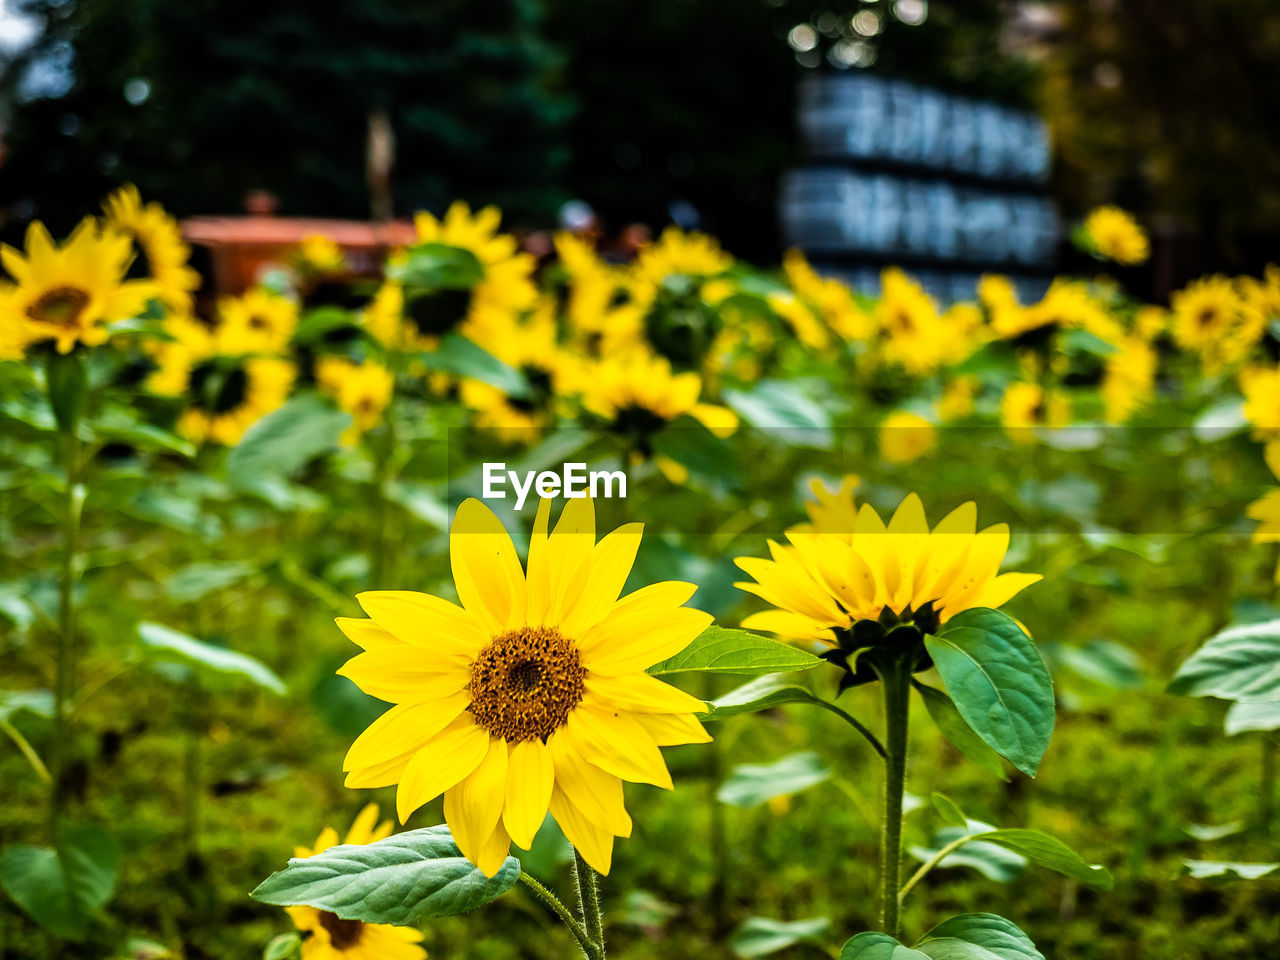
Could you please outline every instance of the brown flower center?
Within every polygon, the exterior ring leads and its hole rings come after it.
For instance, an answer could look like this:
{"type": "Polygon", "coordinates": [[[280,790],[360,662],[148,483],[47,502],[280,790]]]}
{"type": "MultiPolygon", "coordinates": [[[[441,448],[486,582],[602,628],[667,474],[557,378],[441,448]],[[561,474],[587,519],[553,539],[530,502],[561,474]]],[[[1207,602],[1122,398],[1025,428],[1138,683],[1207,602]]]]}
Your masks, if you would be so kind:
{"type": "Polygon", "coordinates": [[[26,315],[33,321],[69,328],[76,326],[78,319],[90,300],[89,294],[80,289],[68,286],[60,286],[47,291],[25,309],[26,315]]]}
{"type": "Polygon", "coordinates": [[[321,912],[319,916],[319,922],[328,934],[333,947],[341,952],[354,946],[360,941],[363,931],[363,923],[357,920],[343,919],[331,912],[321,912]]]}
{"type": "Polygon", "coordinates": [[[496,637],[480,653],[472,664],[469,691],[472,701],[470,708],[475,721],[492,735],[513,742],[547,738],[566,721],[568,715],[583,697],[585,672],[577,646],[551,627],[525,627],[496,637]]]}

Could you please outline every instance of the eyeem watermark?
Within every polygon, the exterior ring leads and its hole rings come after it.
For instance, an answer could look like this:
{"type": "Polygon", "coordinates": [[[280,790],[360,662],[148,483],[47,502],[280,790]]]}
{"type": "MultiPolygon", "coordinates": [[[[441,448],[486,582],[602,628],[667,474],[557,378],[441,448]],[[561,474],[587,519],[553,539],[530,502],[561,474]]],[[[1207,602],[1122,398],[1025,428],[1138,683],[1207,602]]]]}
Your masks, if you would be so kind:
{"type": "Polygon", "coordinates": [[[625,499],[627,495],[627,477],[623,471],[588,471],[586,463],[580,462],[563,463],[561,472],[549,471],[525,471],[522,476],[518,471],[508,470],[504,462],[484,462],[482,499],[506,499],[508,484],[515,495],[515,509],[521,511],[531,491],[539,497],[563,496],[568,499],[591,498],[614,498],[625,499]]]}

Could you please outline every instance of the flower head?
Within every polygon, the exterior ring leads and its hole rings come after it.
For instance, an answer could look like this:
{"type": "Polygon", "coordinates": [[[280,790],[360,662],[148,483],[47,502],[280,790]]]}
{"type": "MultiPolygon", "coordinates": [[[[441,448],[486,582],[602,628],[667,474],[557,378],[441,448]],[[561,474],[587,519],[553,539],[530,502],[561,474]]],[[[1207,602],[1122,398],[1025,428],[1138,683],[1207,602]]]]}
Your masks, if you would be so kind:
{"type": "Polygon", "coordinates": [[[342,440],[345,445],[353,445],[366,433],[378,425],[393,395],[394,377],[388,369],[373,361],[358,363],[340,357],[324,357],[316,362],[316,379],[321,388],[335,399],[339,408],[352,415],[352,422],[343,435],[342,440]]]}
{"type": "Polygon", "coordinates": [[[659,747],[709,740],[694,715],[704,709],[702,702],[644,673],[647,667],[679,652],[711,622],[710,615],[683,606],[697,588],[692,584],[663,581],[619,598],[641,540],[641,524],[627,524],[596,542],[593,504],[586,498],[569,500],[552,532],[548,534],[550,503],[544,499],[535,520],[525,570],[501,522],[480,502],[470,498],[459,507],[450,534],[450,559],[461,606],[427,594],[398,591],[367,592],[357,597],[370,619],[339,619],[339,627],[364,650],[339,671],[369,694],[396,704],[355,740],[345,760],[348,787],[361,788],[398,784],[397,807],[401,821],[443,792],[445,818],[461,851],[488,876],[498,872],[512,843],[528,849],[548,810],[589,864],[601,873],[609,872],[613,838],[629,836],[632,824],[623,804],[623,780],[672,787],[659,747]]]}
{"type": "Polygon", "coordinates": [[[879,433],[879,445],[881,454],[887,462],[896,464],[909,463],[930,452],[936,444],[937,432],[934,424],[917,414],[902,410],[891,412],[882,422],[879,433]]]}
{"type": "Polygon", "coordinates": [[[996,608],[1041,577],[1035,574],[997,573],[1009,544],[1009,528],[1003,523],[978,531],[976,506],[972,501],[959,506],[930,530],[920,498],[912,493],[900,504],[887,525],[868,503],[857,508],[851,528],[832,512],[827,515],[841,526],[816,523],[806,529],[796,528],[787,532],[788,545],[769,541],[771,559],[740,557],[734,562],[755,580],[736,584],[776,608],[747,617],[742,626],[766,630],[787,637],[836,643],[861,620],[912,624],[925,633],[963,610],[980,607],[996,608]]]}
{"type": "MultiPolygon", "coordinates": [[[[285,909],[302,936],[301,960],[424,960],[427,954],[420,944],[423,935],[415,929],[384,924],[374,924],[340,918],[335,913],[308,906],[292,906],[285,909]]],[[[379,810],[377,804],[368,804],[356,817],[343,843],[350,845],[364,845],[384,839],[392,833],[392,821],[377,822],[379,810]]],[[[339,843],[339,836],[333,828],[325,827],[312,847],[295,847],[294,857],[304,858],[317,855],[339,843]]]]}
{"type": "Polygon", "coordinates": [[[1146,261],[1149,255],[1149,245],[1147,235],[1129,213],[1115,206],[1105,205],[1094,209],[1084,221],[1083,230],[1089,244],[1098,255],[1125,266],[1137,265],[1146,261]]]}
{"type": "Polygon", "coordinates": [[[185,313],[191,311],[193,294],[200,286],[200,277],[197,271],[189,266],[190,246],[183,240],[178,222],[157,202],[144,203],[137,188],[131,184],[118,188],[103,204],[107,229],[127,235],[136,246],[136,256],[129,269],[129,276],[152,281],[159,300],[172,312],[185,313]]]}
{"type": "Polygon", "coordinates": [[[52,340],[58,353],[69,353],[78,342],[91,347],[107,341],[109,324],[139,315],[156,289],[150,282],[125,279],[133,254],[130,236],[114,231],[103,231],[94,218],[85,218],[62,245],[56,245],[43,223],[33,222],[26,231],[25,253],[3,244],[0,248],[0,260],[15,282],[0,299],[0,340],[25,345],[52,340]]]}

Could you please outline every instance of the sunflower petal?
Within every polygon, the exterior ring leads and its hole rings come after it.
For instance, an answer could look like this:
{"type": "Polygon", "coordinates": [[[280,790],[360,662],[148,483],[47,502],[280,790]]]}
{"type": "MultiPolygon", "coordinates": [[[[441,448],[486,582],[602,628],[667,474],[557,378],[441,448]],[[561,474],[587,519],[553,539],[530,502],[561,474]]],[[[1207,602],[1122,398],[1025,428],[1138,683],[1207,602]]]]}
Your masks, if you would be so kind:
{"type": "Polygon", "coordinates": [[[555,770],[550,748],[539,739],[519,742],[510,748],[505,802],[502,813],[502,822],[512,841],[522,849],[529,849],[546,816],[555,779],[555,770]]]}
{"type": "Polygon", "coordinates": [[[469,717],[461,717],[417,751],[407,765],[399,782],[397,793],[397,811],[400,822],[404,823],[415,810],[456,785],[474,772],[485,759],[489,749],[490,735],[469,717]]]}
{"type": "Polygon", "coordinates": [[[469,498],[458,507],[450,533],[450,560],[456,588],[463,607],[473,615],[491,635],[500,633],[524,621],[527,604],[527,590],[523,571],[513,543],[497,516],[477,499],[469,498]]]}

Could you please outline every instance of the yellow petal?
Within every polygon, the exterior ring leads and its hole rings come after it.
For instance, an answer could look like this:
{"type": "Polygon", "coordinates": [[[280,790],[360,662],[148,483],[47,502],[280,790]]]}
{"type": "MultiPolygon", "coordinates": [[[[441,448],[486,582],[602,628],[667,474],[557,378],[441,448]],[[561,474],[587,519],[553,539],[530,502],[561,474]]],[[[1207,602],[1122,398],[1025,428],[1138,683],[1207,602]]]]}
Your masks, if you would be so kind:
{"type": "Polygon", "coordinates": [[[555,779],[554,765],[549,747],[539,739],[521,741],[510,748],[505,802],[502,814],[502,821],[512,841],[522,849],[529,849],[546,816],[555,779]]]}
{"type": "Polygon", "coordinates": [[[595,545],[594,507],[590,498],[570,499],[564,507],[554,530],[548,539],[549,597],[546,624],[559,624],[571,607],[573,590],[578,583],[577,576],[581,567],[590,557],[595,545]]]}
{"type": "Polygon", "coordinates": [[[348,844],[366,844],[371,842],[374,827],[377,821],[379,810],[378,803],[369,803],[359,812],[353,822],[344,841],[348,844]]]}
{"type": "Polygon", "coordinates": [[[1010,572],[996,576],[971,598],[970,606],[977,607],[998,608],[1023,589],[1043,579],[1040,574],[1010,572]]]}
{"type": "Polygon", "coordinates": [[[712,738],[706,731],[699,720],[688,714],[658,714],[636,713],[634,717],[651,737],[658,746],[669,746],[711,742],[712,738]]]}
{"type": "Polygon", "coordinates": [[[356,595],[361,607],[382,627],[404,642],[447,656],[472,657],[489,642],[490,636],[475,617],[466,610],[444,599],[413,591],[370,591],[356,595]]]}
{"type": "Polygon", "coordinates": [[[397,793],[397,811],[400,822],[404,823],[413,812],[469,776],[484,760],[489,749],[490,734],[475,723],[470,716],[462,716],[418,750],[407,765],[399,782],[397,793]]]}
{"type": "Polygon", "coordinates": [[[568,840],[598,874],[607,875],[611,867],[613,836],[610,832],[595,825],[583,815],[558,787],[553,793],[550,803],[550,811],[568,840]]]}
{"type": "Polygon", "coordinates": [[[399,651],[362,653],[346,662],[336,673],[348,678],[367,694],[392,703],[406,703],[438,700],[465,690],[471,676],[465,662],[459,659],[441,659],[433,663],[424,661],[423,652],[403,644],[402,648],[418,654],[417,660],[399,651]]]}
{"type": "Polygon", "coordinates": [[[632,821],[625,808],[622,780],[591,763],[576,750],[571,737],[566,736],[562,728],[549,738],[548,745],[554,764],[556,788],[562,791],[585,816],[596,825],[618,836],[631,836],[632,821]]]}
{"type": "Polygon", "coordinates": [[[450,560],[456,588],[463,606],[491,634],[501,633],[523,622],[527,606],[527,592],[523,570],[510,537],[492,511],[477,499],[469,498],[458,507],[450,533],[450,560]]]}
{"type": "Polygon", "coordinates": [[[469,697],[463,693],[436,701],[417,704],[405,704],[392,707],[371,723],[353,742],[346,755],[343,770],[354,770],[361,767],[370,767],[396,758],[408,753],[415,753],[433,737],[458,718],[469,703],[469,697]]]}
{"type": "Polygon", "coordinates": [[[335,623],[349,640],[366,650],[370,650],[410,646],[405,641],[401,640],[371,619],[365,619],[340,617],[335,619],[335,623]]]}
{"type": "Polygon", "coordinates": [[[477,858],[474,862],[478,869],[488,877],[493,878],[502,867],[510,853],[511,839],[501,821],[496,824],[490,836],[479,849],[477,858]]]}
{"type": "Polygon", "coordinates": [[[481,852],[499,824],[506,795],[509,751],[504,739],[488,738],[486,753],[472,772],[445,793],[444,814],[454,839],[462,853],[474,864],[480,866],[481,852]]]}
{"type": "Polygon", "coordinates": [[[647,783],[667,789],[673,789],[671,778],[659,749],[641,725],[628,714],[594,709],[583,703],[571,712],[563,729],[571,744],[582,756],[605,771],[627,781],[647,783]]]}
{"type": "Polygon", "coordinates": [[[551,572],[549,566],[548,528],[551,498],[541,498],[537,511],[529,545],[527,561],[527,620],[530,625],[544,624],[550,601],[551,572]]]}
{"type": "Polygon", "coordinates": [[[665,682],[643,673],[637,673],[620,676],[602,676],[589,673],[585,681],[586,690],[594,697],[593,705],[601,709],[620,708],[624,710],[645,713],[703,713],[708,710],[704,702],[665,682]]]}
{"type": "Polygon", "coordinates": [[[816,639],[831,643],[836,642],[833,631],[812,618],[799,614],[781,610],[768,610],[749,615],[740,622],[743,629],[774,633],[781,637],[797,639],[816,639]]]}
{"type": "Polygon", "coordinates": [[[578,577],[582,583],[571,588],[567,596],[577,598],[571,607],[565,607],[560,629],[568,636],[578,636],[600,621],[615,604],[630,573],[642,538],[643,523],[629,523],[613,531],[596,544],[588,560],[581,566],[578,577]]]}

